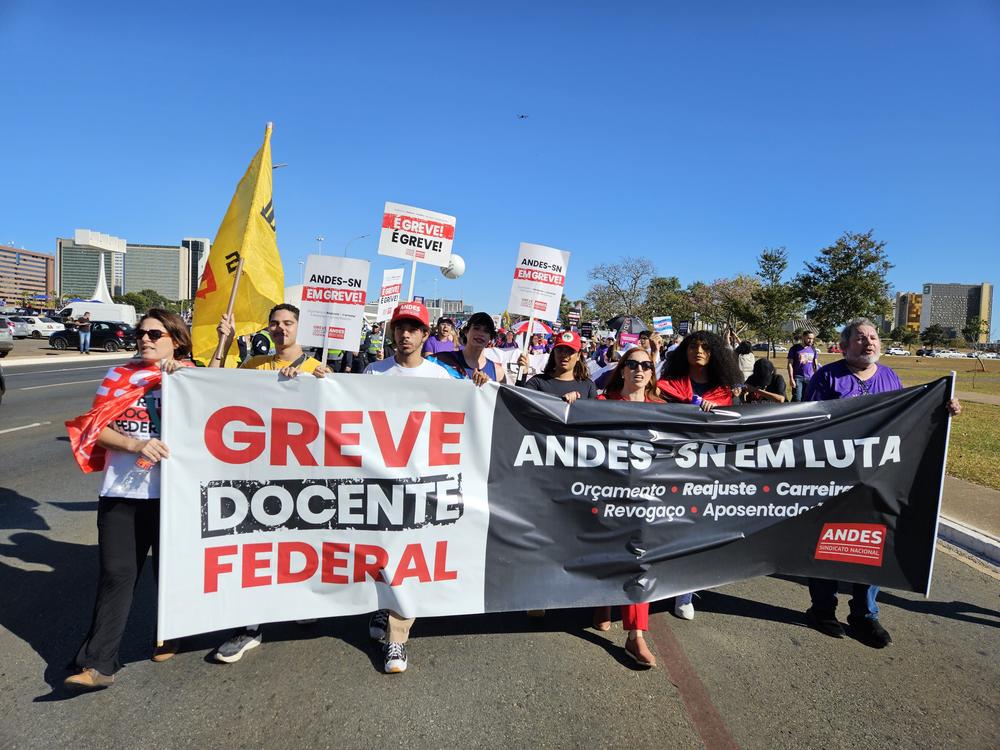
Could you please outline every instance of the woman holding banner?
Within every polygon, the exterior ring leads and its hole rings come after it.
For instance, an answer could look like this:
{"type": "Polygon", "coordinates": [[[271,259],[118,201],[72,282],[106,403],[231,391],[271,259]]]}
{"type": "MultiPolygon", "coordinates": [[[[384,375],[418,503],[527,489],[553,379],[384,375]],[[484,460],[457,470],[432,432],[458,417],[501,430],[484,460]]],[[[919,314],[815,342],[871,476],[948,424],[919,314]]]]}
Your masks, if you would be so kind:
{"type": "Polygon", "coordinates": [[[505,382],[504,370],[486,357],[484,351],[496,336],[496,329],[492,316],[484,312],[475,312],[467,321],[460,332],[461,349],[454,352],[441,351],[430,356],[430,358],[456,371],[464,378],[471,379],[478,387],[490,380],[500,383],[505,382]]]}
{"type": "MultiPolygon", "coordinates": [[[[742,382],[734,354],[719,335],[705,331],[698,331],[685,337],[673,354],[668,358],[663,377],[656,385],[667,402],[692,404],[707,412],[718,406],[728,406],[733,404],[732,385],[742,382]]],[[[676,596],[674,614],[681,619],[690,620],[694,619],[693,593],[676,596]]]]}
{"type": "MultiPolygon", "coordinates": [[[[525,382],[519,381],[517,385],[559,397],[571,405],[577,398],[593,399],[597,397],[597,388],[590,378],[588,368],[581,354],[582,343],[578,332],[565,331],[552,337],[555,344],[542,372],[532,377],[525,382]]],[[[519,359],[519,367],[526,372],[529,357],[523,353],[519,359]]]]}
{"type": "MultiPolygon", "coordinates": [[[[636,347],[623,354],[612,374],[605,392],[597,399],[655,403],[664,403],[657,393],[657,385],[654,378],[655,366],[649,354],[641,348],[636,347]]],[[[622,624],[627,633],[625,653],[638,664],[645,667],[655,667],[656,659],[644,641],[643,632],[648,630],[649,603],[623,605],[622,610],[622,624]]],[[[594,610],[593,623],[596,630],[607,631],[611,626],[611,616],[610,607],[601,607],[594,610]]]]}
{"type": "MultiPolygon", "coordinates": [[[[142,316],[136,331],[138,358],[110,369],[98,389],[91,411],[66,423],[75,459],[85,472],[104,471],[97,516],[100,568],[97,596],[89,632],[74,661],[80,671],[63,681],[71,689],[95,689],[111,686],[121,665],[119,650],[133,598],[133,592],[148,553],[152,549],[154,570],[157,565],[159,529],[160,461],[169,457],[169,449],[160,439],[160,386],[162,375],[190,365],[191,337],[182,317],[155,307],[142,316]]],[[[175,654],[174,643],[158,644],[152,660],[163,661],[175,654]]]]}

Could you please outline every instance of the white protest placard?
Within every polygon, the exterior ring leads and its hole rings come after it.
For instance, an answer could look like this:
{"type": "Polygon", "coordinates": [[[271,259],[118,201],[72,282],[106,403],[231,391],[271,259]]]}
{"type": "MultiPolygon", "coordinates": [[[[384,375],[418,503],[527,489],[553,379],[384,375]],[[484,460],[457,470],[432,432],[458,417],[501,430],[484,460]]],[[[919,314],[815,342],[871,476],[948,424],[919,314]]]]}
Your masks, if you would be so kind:
{"type": "Polygon", "coordinates": [[[400,302],[402,281],[405,269],[388,269],[384,271],[378,305],[376,322],[381,322],[389,320],[394,310],[400,302]]]}
{"type": "Polygon", "coordinates": [[[356,351],[360,347],[370,263],[366,260],[316,255],[310,255],[307,260],[301,301],[298,341],[301,346],[356,351]]]}
{"type": "Polygon", "coordinates": [[[511,314],[522,315],[554,322],[558,317],[570,253],[549,247],[527,243],[521,243],[517,262],[514,272],[514,279],[507,308],[511,314]]]}
{"type": "Polygon", "coordinates": [[[456,221],[455,217],[420,208],[386,202],[378,250],[379,254],[447,268],[451,255],[456,221]]]}

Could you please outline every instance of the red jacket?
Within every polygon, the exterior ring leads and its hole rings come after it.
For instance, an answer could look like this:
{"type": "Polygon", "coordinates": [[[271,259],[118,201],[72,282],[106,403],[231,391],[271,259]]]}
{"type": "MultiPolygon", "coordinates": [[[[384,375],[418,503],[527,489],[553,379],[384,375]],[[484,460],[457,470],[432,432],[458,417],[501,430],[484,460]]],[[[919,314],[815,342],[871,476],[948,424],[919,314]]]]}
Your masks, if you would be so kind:
{"type": "MultiPolygon", "coordinates": [[[[689,377],[662,379],[657,382],[657,386],[664,397],[668,402],[691,403],[694,393],[689,377]]],[[[729,406],[733,404],[731,388],[724,386],[716,386],[703,394],[703,399],[711,401],[720,406],[729,406]]]]}

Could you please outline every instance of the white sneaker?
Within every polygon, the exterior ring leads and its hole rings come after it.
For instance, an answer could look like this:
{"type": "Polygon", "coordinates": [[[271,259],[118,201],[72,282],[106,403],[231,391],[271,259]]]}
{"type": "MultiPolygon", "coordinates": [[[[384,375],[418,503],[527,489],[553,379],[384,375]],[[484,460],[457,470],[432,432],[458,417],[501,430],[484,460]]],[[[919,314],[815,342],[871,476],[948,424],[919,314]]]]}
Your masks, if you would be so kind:
{"type": "Polygon", "coordinates": [[[386,674],[403,673],[407,668],[407,657],[404,643],[387,642],[384,646],[383,650],[385,659],[384,670],[386,674]]]}
{"type": "Polygon", "coordinates": [[[233,636],[217,648],[215,655],[215,660],[225,663],[233,663],[239,661],[246,652],[261,645],[262,639],[260,631],[245,631],[233,636]]]}
{"type": "Polygon", "coordinates": [[[695,610],[692,603],[690,603],[675,605],[674,614],[681,619],[688,620],[693,620],[695,615],[695,610]]]}

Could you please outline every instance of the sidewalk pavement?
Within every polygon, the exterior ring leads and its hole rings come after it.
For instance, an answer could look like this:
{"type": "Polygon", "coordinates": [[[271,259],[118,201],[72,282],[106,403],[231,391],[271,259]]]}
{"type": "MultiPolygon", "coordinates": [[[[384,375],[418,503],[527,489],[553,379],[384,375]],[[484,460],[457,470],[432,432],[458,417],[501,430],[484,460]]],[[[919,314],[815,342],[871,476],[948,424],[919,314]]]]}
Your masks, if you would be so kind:
{"type": "Polygon", "coordinates": [[[969,551],[995,565],[1000,565],[1000,491],[946,475],[941,511],[940,537],[969,551]]]}
{"type": "Polygon", "coordinates": [[[1000,396],[992,394],[981,393],[976,391],[955,391],[955,397],[962,401],[967,401],[995,405],[1000,405],[1000,396]]]}
{"type": "Polygon", "coordinates": [[[82,362],[91,362],[110,361],[131,358],[135,356],[135,351],[121,351],[113,353],[95,351],[89,354],[53,352],[43,356],[11,357],[0,360],[5,369],[9,369],[21,366],[44,364],[66,364],[82,362]]]}

